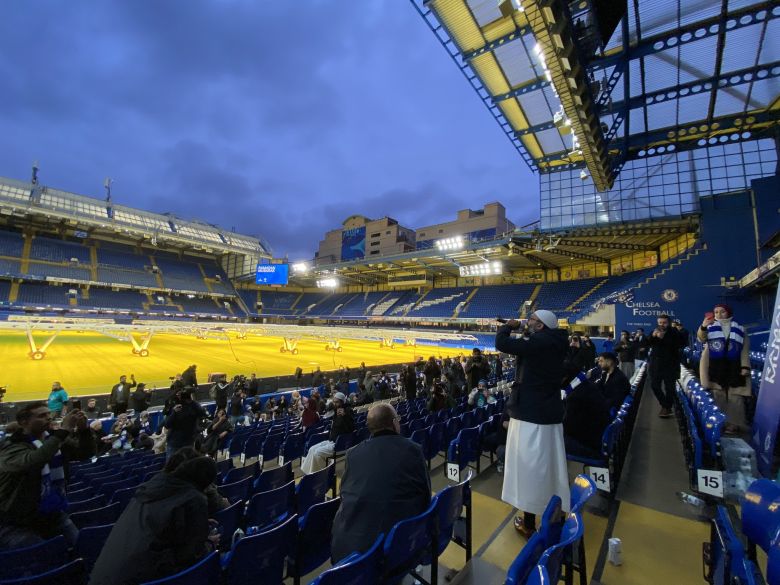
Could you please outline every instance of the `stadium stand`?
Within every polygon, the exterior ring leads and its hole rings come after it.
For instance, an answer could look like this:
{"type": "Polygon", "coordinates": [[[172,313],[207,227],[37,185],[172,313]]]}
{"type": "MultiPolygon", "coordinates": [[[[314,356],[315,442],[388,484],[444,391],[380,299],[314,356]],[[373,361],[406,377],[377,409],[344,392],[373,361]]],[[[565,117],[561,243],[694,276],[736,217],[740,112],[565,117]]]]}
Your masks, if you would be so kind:
{"type": "Polygon", "coordinates": [[[83,294],[79,301],[79,306],[86,307],[109,309],[124,309],[143,310],[143,304],[147,301],[147,297],[136,291],[124,290],[112,291],[114,290],[92,287],[88,291],[86,298],[83,294]]]}
{"type": "Polygon", "coordinates": [[[104,244],[97,248],[97,261],[100,266],[109,266],[121,268],[127,270],[132,270],[143,271],[152,265],[149,256],[136,253],[129,248],[123,249],[108,247],[104,244]]]}
{"type": "Polygon", "coordinates": [[[28,304],[58,306],[69,306],[67,295],[69,287],[65,286],[52,286],[44,283],[30,282],[24,282],[19,285],[19,291],[16,303],[21,305],[28,304]]]}
{"type": "Polygon", "coordinates": [[[607,280],[605,279],[592,278],[586,279],[543,284],[534,302],[535,307],[545,308],[561,314],[562,317],[569,306],[573,304],[597,285],[607,280]]]}
{"type": "Polygon", "coordinates": [[[81,263],[87,264],[91,262],[89,249],[83,245],[78,243],[48,238],[43,236],[35,236],[32,240],[30,252],[30,258],[55,262],[68,262],[75,258],[81,263]]]}
{"type": "Polygon", "coordinates": [[[461,288],[453,287],[449,288],[432,289],[426,294],[424,294],[408,312],[406,316],[413,317],[423,317],[436,316],[451,317],[457,306],[462,302],[466,301],[473,288],[461,288]]]}
{"type": "Polygon", "coordinates": [[[390,294],[385,291],[372,292],[353,295],[338,309],[334,311],[333,316],[340,316],[344,317],[353,316],[364,316],[370,314],[375,305],[390,294]]]}
{"type": "Polygon", "coordinates": [[[27,272],[30,276],[49,277],[54,277],[64,279],[80,281],[91,281],[91,276],[90,269],[74,264],[70,265],[52,264],[46,264],[34,262],[30,262],[27,272]]]}
{"type": "Polygon", "coordinates": [[[23,250],[23,235],[18,232],[13,232],[2,230],[0,230],[0,256],[21,257],[23,250]]]}
{"type": "Polygon", "coordinates": [[[203,278],[203,275],[198,265],[190,262],[176,260],[172,258],[161,257],[155,254],[156,265],[160,270],[163,282],[165,288],[178,290],[200,292],[210,292],[203,278]]]}
{"type": "Polygon", "coordinates": [[[99,266],[97,270],[97,278],[99,282],[110,284],[123,284],[140,287],[157,288],[159,285],[153,274],[137,270],[131,270],[119,268],[99,266]]]}
{"type": "Polygon", "coordinates": [[[11,286],[11,282],[4,280],[0,280],[0,303],[9,303],[9,297],[11,286]]]}
{"type": "MultiPolygon", "coordinates": [[[[289,315],[294,314],[292,308],[301,293],[287,292],[282,292],[262,291],[260,294],[260,300],[263,306],[261,311],[264,314],[289,315]]],[[[257,302],[256,297],[245,300],[249,308],[253,308],[257,302]]],[[[246,293],[247,291],[241,291],[246,293]]]]}
{"type": "Polygon", "coordinates": [[[8,259],[0,258],[0,274],[6,275],[13,276],[19,275],[21,267],[19,260],[12,260],[8,259]]]}
{"type": "Polygon", "coordinates": [[[523,303],[529,299],[536,285],[531,284],[523,285],[508,285],[486,286],[480,287],[458,316],[462,318],[494,318],[498,316],[513,318],[519,317],[523,303]]]}

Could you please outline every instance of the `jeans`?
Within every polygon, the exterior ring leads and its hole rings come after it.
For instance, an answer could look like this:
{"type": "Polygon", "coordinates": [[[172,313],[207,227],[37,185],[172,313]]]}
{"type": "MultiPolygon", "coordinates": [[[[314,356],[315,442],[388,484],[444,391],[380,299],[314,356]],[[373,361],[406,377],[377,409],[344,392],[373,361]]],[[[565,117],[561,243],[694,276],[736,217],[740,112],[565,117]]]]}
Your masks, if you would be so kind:
{"type": "Polygon", "coordinates": [[[62,513],[54,518],[47,526],[46,534],[42,534],[35,530],[29,527],[21,527],[0,524],[0,550],[28,547],[42,542],[57,535],[62,534],[65,538],[69,546],[74,546],[78,535],[78,529],[69,518],[68,514],[62,513]]]}

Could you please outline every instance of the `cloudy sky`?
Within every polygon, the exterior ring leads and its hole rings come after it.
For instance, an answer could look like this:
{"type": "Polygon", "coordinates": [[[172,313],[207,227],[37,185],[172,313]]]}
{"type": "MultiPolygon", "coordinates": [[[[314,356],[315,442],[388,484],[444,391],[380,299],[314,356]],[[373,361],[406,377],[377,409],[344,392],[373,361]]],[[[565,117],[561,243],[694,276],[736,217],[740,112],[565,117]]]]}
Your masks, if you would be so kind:
{"type": "Polygon", "coordinates": [[[42,184],[101,198],[103,178],[112,176],[114,202],[206,221],[267,238],[277,256],[311,258],[321,237],[354,212],[376,217],[391,215],[410,228],[453,219],[457,210],[499,200],[507,206],[510,219],[522,225],[538,218],[538,182],[410,3],[405,0],[273,0],[98,0],[0,2],[0,175],[28,180],[32,160],[39,160],[42,184]]]}

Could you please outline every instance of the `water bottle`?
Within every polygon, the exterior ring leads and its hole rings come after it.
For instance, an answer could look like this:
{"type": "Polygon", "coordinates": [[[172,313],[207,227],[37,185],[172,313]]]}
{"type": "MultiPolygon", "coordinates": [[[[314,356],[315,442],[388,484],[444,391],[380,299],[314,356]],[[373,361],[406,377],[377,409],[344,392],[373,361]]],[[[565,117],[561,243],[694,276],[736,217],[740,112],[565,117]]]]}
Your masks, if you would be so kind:
{"type": "Polygon", "coordinates": [[[245,534],[243,530],[239,527],[233,534],[232,538],[232,542],[231,545],[234,546],[240,539],[244,537],[245,534]]]}
{"type": "Polygon", "coordinates": [[[681,491],[677,493],[678,497],[684,502],[692,505],[698,507],[703,507],[706,505],[705,501],[698,497],[681,491]]]}

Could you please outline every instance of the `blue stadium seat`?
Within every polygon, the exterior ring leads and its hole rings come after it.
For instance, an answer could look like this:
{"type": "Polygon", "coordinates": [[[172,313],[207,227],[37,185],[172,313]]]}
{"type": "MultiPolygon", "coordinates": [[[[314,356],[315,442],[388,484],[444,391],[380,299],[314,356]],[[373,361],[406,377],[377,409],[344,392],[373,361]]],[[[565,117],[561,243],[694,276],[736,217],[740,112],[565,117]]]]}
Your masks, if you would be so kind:
{"type": "MultiPolygon", "coordinates": [[[[572,549],[575,544],[582,539],[584,531],[584,526],[580,515],[570,513],[566,519],[562,528],[559,542],[549,548],[544,552],[539,560],[538,565],[545,568],[548,574],[551,583],[558,583],[565,563],[571,565],[572,549]]],[[[572,567],[568,566],[567,574],[571,574],[572,567]]]]}
{"type": "Polygon", "coordinates": [[[298,524],[298,515],[293,515],[281,524],[267,531],[254,535],[244,537],[235,544],[225,560],[224,565],[225,585],[242,585],[249,583],[256,585],[282,585],[284,577],[285,558],[294,552],[295,548],[298,524]]]}
{"type": "Polygon", "coordinates": [[[330,559],[330,548],[333,522],[341,502],[339,497],[311,506],[298,523],[298,536],[294,554],[288,557],[287,567],[288,575],[293,577],[295,585],[299,585],[301,577],[313,571],[330,559]]]}
{"type": "Polygon", "coordinates": [[[570,489],[570,513],[580,513],[582,509],[587,502],[597,491],[595,484],[591,478],[583,474],[577,475],[570,489]]]}
{"type": "Polygon", "coordinates": [[[559,541],[563,523],[558,520],[561,514],[561,499],[557,496],[552,496],[542,516],[539,530],[532,535],[510,566],[507,576],[506,585],[520,585],[527,582],[528,576],[545,551],[559,541]]]}
{"type": "Polygon", "coordinates": [[[4,580],[18,578],[26,575],[43,573],[58,567],[66,562],[68,558],[68,548],[64,536],[58,536],[32,546],[4,551],[0,552],[0,579],[4,580]]]}
{"type": "Polygon", "coordinates": [[[296,487],[296,504],[298,514],[305,514],[311,506],[325,501],[326,494],[328,490],[335,491],[335,463],[332,463],[325,468],[312,474],[304,475],[296,487]]]}
{"type": "Polygon", "coordinates": [[[304,455],[305,437],[303,433],[299,432],[287,435],[280,447],[279,452],[280,460],[284,464],[295,461],[297,459],[302,459],[304,455]]]}
{"type": "MultiPolygon", "coordinates": [[[[104,494],[101,494],[87,499],[75,501],[68,503],[68,512],[71,513],[81,512],[89,510],[92,510],[106,506],[109,502],[104,494]]],[[[70,492],[68,495],[69,499],[76,492],[70,492]]],[[[90,487],[89,492],[93,491],[90,487]]]]}
{"type": "MultiPolygon", "coordinates": [[[[434,499],[428,509],[420,515],[400,521],[391,529],[384,543],[384,559],[383,574],[381,582],[389,585],[400,583],[406,575],[411,574],[431,549],[432,537],[434,533],[436,500],[434,499]]],[[[436,563],[438,555],[433,554],[434,559],[436,563]]]]}
{"type": "Polygon", "coordinates": [[[714,585],[730,585],[735,582],[745,583],[747,578],[744,549],[734,529],[727,509],[722,506],[717,506],[711,525],[710,543],[706,543],[704,556],[706,572],[705,579],[714,585]]]}
{"type": "Polygon", "coordinates": [[[476,462],[477,470],[478,474],[480,471],[480,466],[481,452],[479,438],[479,428],[462,428],[455,440],[450,442],[447,455],[447,462],[456,463],[462,471],[471,461],[476,462]]]}
{"type": "Polygon", "coordinates": [[[363,554],[354,553],[348,556],[332,568],[322,573],[311,585],[374,585],[379,582],[380,568],[383,551],[384,534],[380,534],[372,546],[363,554]]]}
{"type": "Polygon", "coordinates": [[[217,486],[218,492],[232,503],[239,501],[245,501],[248,497],[252,485],[253,479],[251,476],[234,483],[217,486]]]}
{"type": "Polygon", "coordinates": [[[41,574],[33,576],[0,581],[0,585],[85,585],[87,577],[86,568],[83,559],[76,559],[68,563],[57,568],[41,574]]]}
{"type": "Polygon", "coordinates": [[[115,524],[107,524],[107,525],[87,527],[80,530],[74,547],[76,556],[82,558],[84,561],[88,572],[91,571],[94,564],[98,558],[115,524]]]}
{"type": "Polygon", "coordinates": [[[96,526],[100,526],[108,524],[112,524],[116,522],[121,512],[121,506],[119,502],[115,502],[104,507],[87,511],[70,514],[71,521],[80,529],[96,526]]]}
{"type": "Polygon", "coordinates": [[[760,547],[763,551],[768,553],[771,548],[780,542],[780,485],[768,479],[760,479],[753,482],[749,487],[741,501],[742,531],[747,538],[750,545],[760,547]]]}
{"type": "Polygon", "coordinates": [[[218,522],[220,535],[220,549],[227,550],[230,546],[234,533],[241,525],[244,517],[245,505],[243,501],[239,500],[225,508],[216,512],[213,519],[218,522]]]}
{"type": "Polygon", "coordinates": [[[140,585],[213,585],[219,582],[220,570],[220,566],[219,553],[215,551],[209,554],[194,565],[174,575],[161,579],[144,583],[140,585]]]}
{"type": "Polygon", "coordinates": [[[224,485],[237,482],[247,478],[255,478],[259,472],[259,466],[256,461],[255,463],[242,467],[235,467],[228,469],[222,478],[220,484],[224,485]]]}
{"type": "Polygon", "coordinates": [[[110,504],[111,503],[119,502],[121,510],[124,510],[132,499],[137,489],[138,485],[117,490],[111,496],[110,504]]]}
{"type": "Polygon", "coordinates": [[[257,493],[250,498],[245,515],[247,527],[256,527],[263,530],[284,520],[290,515],[294,513],[295,507],[295,483],[292,481],[285,485],[269,491],[257,493]]]}
{"type": "Polygon", "coordinates": [[[252,494],[271,490],[282,486],[293,480],[294,476],[291,462],[287,462],[283,466],[274,468],[268,470],[264,470],[256,478],[252,487],[252,494]]]}

